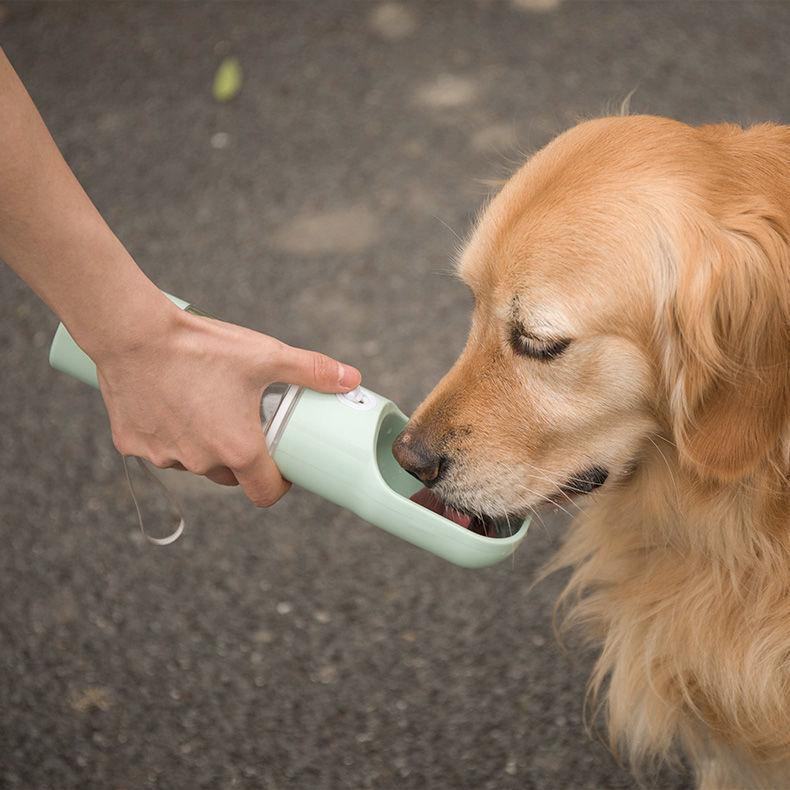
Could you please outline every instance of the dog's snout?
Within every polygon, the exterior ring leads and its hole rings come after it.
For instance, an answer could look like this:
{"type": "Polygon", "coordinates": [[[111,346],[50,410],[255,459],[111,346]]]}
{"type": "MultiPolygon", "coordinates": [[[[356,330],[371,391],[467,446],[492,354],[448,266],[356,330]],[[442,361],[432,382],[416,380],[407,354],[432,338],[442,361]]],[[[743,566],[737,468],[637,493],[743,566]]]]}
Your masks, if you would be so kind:
{"type": "Polygon", "coordinates": [[[400,434],[393,445],[393,455],[400,465],[408,472],[429,487],[438,482],[446,466],[446,458],[428,447],[424,440],[416,433],[407,429],[400,434]]]}

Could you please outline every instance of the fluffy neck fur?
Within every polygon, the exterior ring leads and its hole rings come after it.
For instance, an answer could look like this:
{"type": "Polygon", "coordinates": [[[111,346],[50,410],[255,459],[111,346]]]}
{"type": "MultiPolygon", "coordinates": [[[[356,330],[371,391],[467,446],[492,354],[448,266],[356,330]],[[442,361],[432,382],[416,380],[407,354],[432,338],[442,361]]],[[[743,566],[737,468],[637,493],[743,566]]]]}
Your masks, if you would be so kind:
{"type": "Polygon", "coordinates": [[[790,490],[786,468],[767,462],[748,479],[736,484],[708,483],[679,463],[675,446],[658,436],[632,477],[603,489],[574,523],[564,546],[549,570],[569,566],[574,570],[561,600],[567,607],[567,622],[582,625],[590,641],[602,648],[591,682],[591,693],[606,705],[612,748],[625,751],[635,766],[657,758],[667,759],[680,744],[696,765],[717,765],[739,754],[737,770],[752,784],[770,786],[772,773],[790,757],[790,490]]]}

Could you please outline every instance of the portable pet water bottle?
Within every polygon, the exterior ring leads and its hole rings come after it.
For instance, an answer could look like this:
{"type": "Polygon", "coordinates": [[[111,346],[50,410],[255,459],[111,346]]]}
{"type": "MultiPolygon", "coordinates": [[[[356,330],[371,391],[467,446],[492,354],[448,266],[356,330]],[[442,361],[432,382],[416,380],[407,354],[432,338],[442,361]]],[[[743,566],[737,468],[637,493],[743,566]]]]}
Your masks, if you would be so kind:
{"type": "MultiPolygon", "coordinates": [[[[390,400],[362,387],[345,394],[324,394],[293,385],[274,384],[264,391],[261,406],[262,423],[270,453],[284,478],[350,510],[362,518],[394,535],[460,566],[471,568],[488,566],[505,559],[513,553],[526,535],[529,519],[513,525],[512,534],[490,537],[476,533],[412,500],[422,485],[398,465],[392,453],[392,444],[408,419],[390,400]]],[[[95,365],[75,342],[61,323],[53,340],[50,352],[50,365],[96,388],[98,384],[95,365]]],[[[182,309],[205,315],[182,300],[170,297],[182,309]]]]}

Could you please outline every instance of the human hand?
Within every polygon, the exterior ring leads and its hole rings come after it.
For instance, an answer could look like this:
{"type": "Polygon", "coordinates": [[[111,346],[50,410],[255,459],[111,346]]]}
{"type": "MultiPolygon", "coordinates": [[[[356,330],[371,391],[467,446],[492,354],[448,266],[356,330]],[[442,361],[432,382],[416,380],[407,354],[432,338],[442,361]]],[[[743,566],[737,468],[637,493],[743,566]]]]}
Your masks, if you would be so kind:
{"type": "Polygon", "coordinates": [[[114,444],[121,454],[144,457],[160,468],[179,467],[224,485],[241,485],[249,499],[257,506],[268,507],[278,500],[289,488],[268,453],[261,425],[260,403],[263,390],[273,381],[302,385],[321,392],[348,392],[360,383],[360,372],[319,353],[289,346],[273,338],[236,325],[194,315],[169,306],[147,326],[138,329],[133,341],[116,345],[105,343],[103,349],[92,354],[97,367],[100,387],[110,420],[114,444]]]}

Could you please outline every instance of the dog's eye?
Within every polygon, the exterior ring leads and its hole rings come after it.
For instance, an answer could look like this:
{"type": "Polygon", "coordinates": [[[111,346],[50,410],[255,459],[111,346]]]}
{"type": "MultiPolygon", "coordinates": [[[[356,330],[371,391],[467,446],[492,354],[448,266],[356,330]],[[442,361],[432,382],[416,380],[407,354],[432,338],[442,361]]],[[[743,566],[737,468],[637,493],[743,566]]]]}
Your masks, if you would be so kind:
{"type": "Polygon", "coordinates": [[[516,326],[512,326],[510,334],[510,344],[515,353],[534,359],[545,361],[551,361],[563,354],[570,344],[570,339],[548,339],[538,338],[524,331],[516,326]]]}

